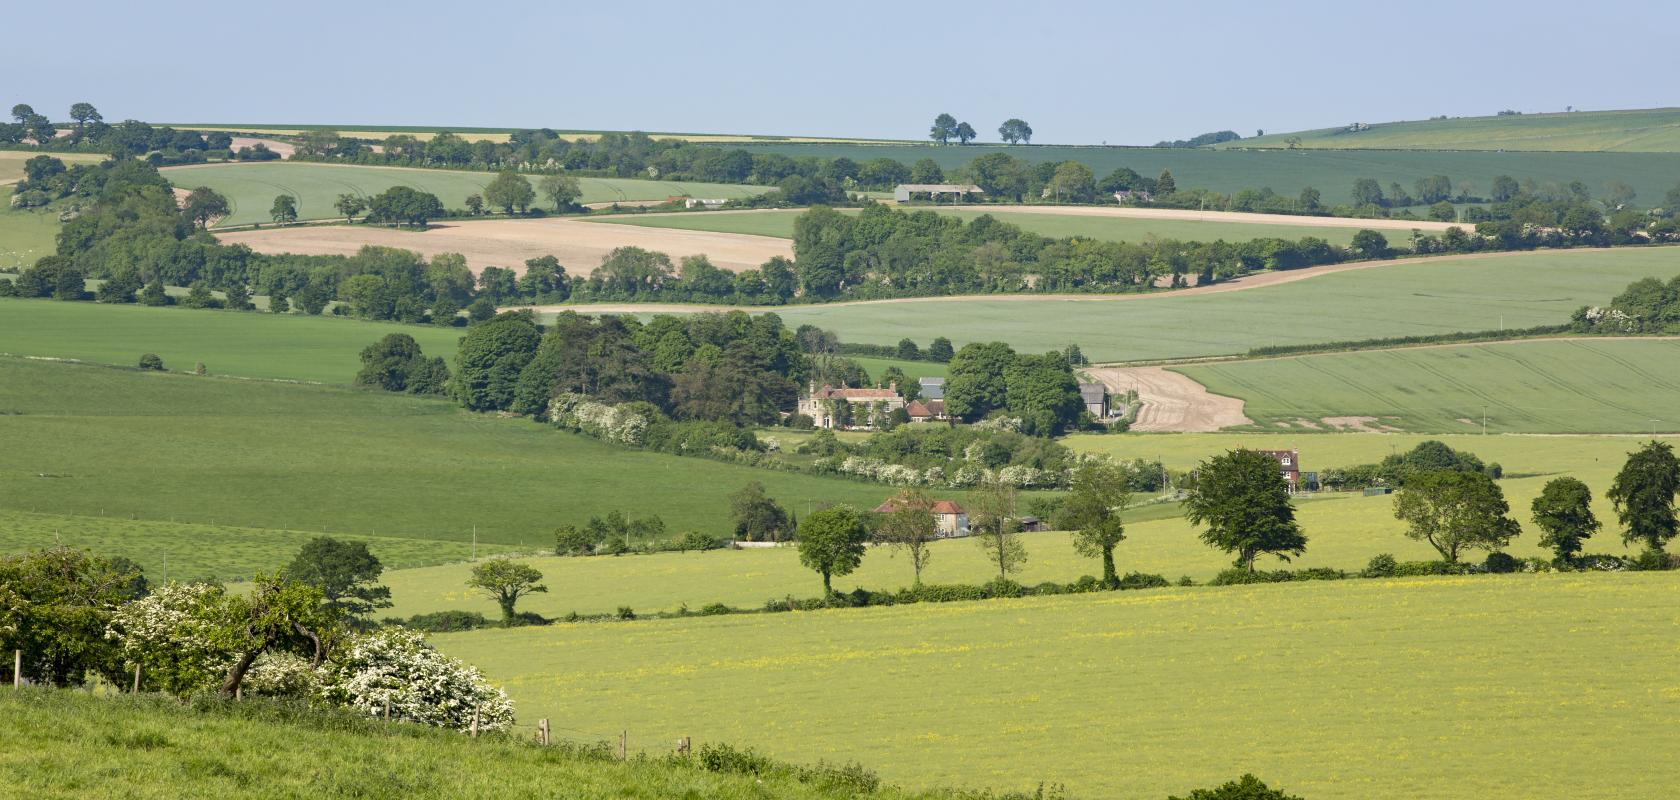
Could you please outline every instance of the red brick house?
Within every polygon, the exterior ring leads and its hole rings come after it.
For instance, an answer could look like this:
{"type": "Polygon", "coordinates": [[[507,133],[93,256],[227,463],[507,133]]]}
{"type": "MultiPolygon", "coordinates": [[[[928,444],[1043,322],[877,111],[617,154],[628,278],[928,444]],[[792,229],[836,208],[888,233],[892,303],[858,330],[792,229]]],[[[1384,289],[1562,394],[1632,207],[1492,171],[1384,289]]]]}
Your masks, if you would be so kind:
{"type": "Polygon", "coordinates": [[[1294,493],[1303,487],[1299,451],[1295,449],[1288,450],[1263,450],[1259,452],[1272,458],[1278,462],[1283,477],[1288,485],[1289,492],[1294,493]]]}

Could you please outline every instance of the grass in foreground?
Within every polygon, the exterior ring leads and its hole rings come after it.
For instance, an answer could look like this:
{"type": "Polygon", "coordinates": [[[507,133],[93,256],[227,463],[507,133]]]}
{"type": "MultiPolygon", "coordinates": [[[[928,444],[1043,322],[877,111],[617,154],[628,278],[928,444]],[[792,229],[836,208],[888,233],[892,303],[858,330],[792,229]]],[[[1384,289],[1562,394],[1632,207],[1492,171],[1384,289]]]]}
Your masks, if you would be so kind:
{"type": "MultiPolygon", "coordinates": [[[[680,798],[834,800],[853,796],[844,790],[800,781],[780,774],[763,777],[713,773],[666,758],[663,747],[650,747],[650,757],[617,762],[559,747],[540,748],[528,742],[533,727],[525,724],[512,736],[471,739],[455,732],[306,711],[260,701],[237,703],[201,700],[186,706],[165,697],[95,696],[73,691],[30,690],[16,694],[7,688],[0,701],[0,780],[8,796],[43,798],[123,797],[138,800],[189,798],[452,798],[563,797],[608,800],[624,798],[680,798]]],[[[873,796],[888,800],[948,797],[944,793],[914,794],[889,787],[873,796]]]]}
{"type": "MultiPolygon", "coordinates": [[[[1243,241],[1265,237],[1293,239],[1315,236],[1343,246],[1349,243],[1358,229],[1300,225],[1269,225],[1227,222],[1139,219],[1010,212],[1007,206],[994,210],[962,210],[926,209],[967,221],[986,214],[1034,233],[1054,238],[1077,237],[1111,241],[1138,242],[1152,237],[1190,241],[1243,241]]],[[[594,218],[590,221],[642,226],[736,233],[792,238],[795,220],[801,211],[787,210],[744,213],[696,212],[657,216],[635,214],[594,218]]]]}
{"type": "MultiPolygon", "coordinates": [[[[692,529],[723,536],[728,524],[728,494],[755,479],[791,508],[811,500],[875,505],[889,492],[882,487],[625,449],[532,422],[464,412],[449,401],[331,387],[228,379],[0,358],[0,508],[66,515],[126,517],[313,532],[323,528],[342,536],[395,536],[467,544],[476,525],[479,541],[522,546],[551,547],[553,528],[613,511],[661,514],[674,537],[692,529]]],[[[293,545],[276,547],[288,559],[293,545]]]]}
{"type": "Polygon", "coordinates": [[[682,735],[736,741],[794,760],[857,758],[904,785],[1065,783],[1073,796],[1158,797],[1248,770],[1313,800],[1399,796],[1429,800],[1519,797],[1565,799],[1663,796],[1680,778],[1680,763],[1668,757],[1680,688],[1672,668],[1680,573],[1468,577],[1160,590],[989,602],[481,631],[435,637],[442,650],[474,663],[507,688],[525,716],[549,716],[557,726],[627,728],[633,739],[663,741],[682,735]]]}
{"type": "Polygon", "coordinates": [[[1680,392],[1680,340],[1614,340],[1582,338],[1565,341],[1542,341],[1346,353],[1173,368],[1206,385],[1214,393],[1243,398],[1245,413],[1261,427],[1307,427],[1328,416],[1371,416],[1382,424],[1406,430],[1438,432],[1480,430],[1485,412],[1488,431],[1500,432],[1555,433],[1574,432],[1629,433],[1680,428],[1673,401],[1680,392]]]}
{"type": "MultiPolygon", "coordinates": [[[[180,188],[210,187],[227,197],[235,210],[217,224],[221,227],[270,222],[269,210],[276,195],[289,194],[297,199],[300,220],[334,219],[342,216],[333,208],[337,197],[345,193],[368,197],[400,184],[438,195],[446,208],[461,209],[468,194],[480,194],[496,174],[487,172],[304,163],[269,162],[220,164],[163,170],[165,178],[180,188]]],[[[771,187],[629,179],[580,177],[581,203],[658,200],[673,196],[720,198],[743,197],[766,191],[771,187]]]]}

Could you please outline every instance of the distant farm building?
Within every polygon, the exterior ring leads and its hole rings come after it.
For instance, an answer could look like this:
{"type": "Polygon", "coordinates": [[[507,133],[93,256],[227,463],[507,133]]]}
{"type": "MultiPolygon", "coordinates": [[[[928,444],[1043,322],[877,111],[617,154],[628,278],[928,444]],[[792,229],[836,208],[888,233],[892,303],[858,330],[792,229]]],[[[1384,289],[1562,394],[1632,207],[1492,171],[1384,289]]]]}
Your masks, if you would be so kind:
{"type": "Polygon", "coordinates": [[[953,199],[963,199],[965,195],[984,194],[978,185],[970,184],[902,184],[895,187],[894,192],[895,200],[899,202],[906,202],[919,195],[925,195],[930,199],[936,201],[943,195],[954,195],[953,199]]]}
{"type": "Polygon", "coordinates": [[[722,206],[729,201],[725,199],[699,198],[683,198],[685,208],[691,208],[701,207],[708,208],[717,208],[722,206]]]}
{"type": "Polygon", "coordinates": [[[1291,494],[1301,490],[1312,488],[1311,484],[1317,480],[1309,481],[1304,478],[1311,477],[1316,479],[1316,475],[1309,473],[1304,475],[1301,470],[1299,451],[1295,449],[1289,450],[1263,450],[1259,452],[1272,458],[1278,462],[1283,477],[1288,485],[1288,490],[1291,494]]]}
{"type": "Polygon", "coordinates": [[[945,379],[941,377],[924,377],[919,379],[920,397],[926,400],[944,400],[945,379]]]}
{"type": "MultiPolygon", "coordinates": [[[[936,500],[928,507],[935,520],[936,535],[941,538],[953,538],[967,536],[970,532],[967,512],[962,506],[951,500],[936,500]]],[[[905,502],[900,496],[886,500],[872,511],[878,514],[888,514],[902,507],[905,502]]]]}
{"type": "Polygon", "coordinates": [[[1078,388],[1082,402],[1087,411],[1099,420],[1107,418],[1110,410],[1106,385],[1099,383],[1079,383],[1078,388]]]}
{"type": "Polygon", "coordinates": [[[887,388],[834,388],[827,385],[817,388],[813,383],[809,391],[798,403],[798,413],[808,415],[817,427],[828,429],[844,429],[869,430],[878,427],[886,416],[896,409],[905,408],[905,403],[894,382],[887,388]]]}
{"type": "Polygon", "coordinates": [[[905,407],[908,415],[912,422],[926,422],[944,420],[948,418],[945,408],[945,403],[943,399],[922,400],[918,399],[909,402],[905,407]]]}

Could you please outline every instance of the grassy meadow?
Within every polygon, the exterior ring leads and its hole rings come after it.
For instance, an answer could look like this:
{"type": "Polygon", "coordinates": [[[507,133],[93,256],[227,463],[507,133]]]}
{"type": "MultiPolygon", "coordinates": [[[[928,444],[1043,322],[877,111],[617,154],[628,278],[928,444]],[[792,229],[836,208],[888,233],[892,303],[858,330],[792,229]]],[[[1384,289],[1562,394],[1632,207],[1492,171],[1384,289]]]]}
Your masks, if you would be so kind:
{"type": "MultiPolygon", "coordinates": [[[[218,164],[165,169],[162,174],[176,187],[190,189],[206,185],[227,197],[234,211],[216,224],[221,227],[270,222],[269,210],[275,196],[287,193],[297,198],[300,220],[334,219],[340,216],[333,205],[339,195],[348,193],[368,197],[400,184],[436,194],[447,208],[461,209],[468,194],[480,193],[496,174],[487,172],[306,163],[267,162],[218,164]]],[[[628,179],[579,177],[583,203],[623,201],[662,200],[668,196],[743,197],[766,191],[769,187],[628,179]]]]}
{"type": "Polygon", "coordinates": [[[1409,431],[1440,432],[1480,430],[1485,416],[1489,431],[1541,433],[1627,433],[1680,430],[1675,399],[1680,396],[1680,340],[1616,340],[1583,338],[1345,353],[1174,367],[1218,394],[1243,398],[1245,413],[1261,427],[1308,427],[1326,416],[1371,416],[1380,424],[1409,431]]]}
{"type": "MultiPolygon", "coordinates": [[[[312,715],[262,701],[235,703],[201,701],[189,706],[167,697],[100,696],[78,691],[27,690],[17,694],[8,689],[0,699],[0,778],[8,796],[48,800],[67,800],[98,796],[148,800],[329,797],[486,800],[520,796],[552,796],[558,786],[577,800],[622,800],[626,798],[715,798],[719,800],[842,800],[853,795],[825,785],[800,782],[780,773],[760,777],[704,772],[690,763],[636,758],[625,763],[582,757],[557,747],[539,748],[531,744],[534,717],[508,735],[469,739],[458,732],[400,724],[387,725],[344,715],[312,715]]],[[[585,737],[575,732],[555,730],[556,741],[588,745],[614,734],[585,737]]],[[[646,747],[655,757],[669,754],[665,743],[632,741],[633,753],[646,747]]],[[[877,794],[882,800],[912,800],[921,796],[889,787],[877,794]]]]}
{"type": "MultiPolygon", "coordinates": [[[[0,184],[5,184],[22,179],[25,175],[24,164],[30,159],[44,153],[34,151],[0,150],[0,184]]],[[[58,159],[68,165],[80,163],[95,163],[105,160],[109,157],[101,154],[52,152],[44,154],[58,159]]],[[[4,213],[5,206],[0,206],[0,214],[4,213]]]]}
{"type": "Polygon", "coordinates": [[[1405,121],[1371,124],[1369,129],[1352,133],[1342,127],[1275,134],[1223,144],[1218,148],[1251,147],[1289,148],[1289,138],[1299,138],[1298,147],[1313,149],[1558,151],[1680,153],[1680,108],[1653,109],[1551,113],[1405,121]]]}
{"type": "MultiPolygon", "coordinates": [[[[551,546],[553,528],[611,512],[661,514],[672,537],[692,529],[722,536],[729,526],[727,494],[753,480],[793,508],[820,501],[875,505],[890,492],[882,487],[624,449],[526,420],[465,413],[450,401],[321,386],[139,372],[129,369],[0,358],[0,509],[66,516],[128,518],[304,532],[326,531],[343,537],[392,536],[449,543],[448,553],[457,555],[476,529],[479,542],[541,548],[551,546]]],[[[275,560],[290,558],[296,533],[275,538],[275,560]]],[[[161,553],[145,553],[135,558],[150,570],[161,553]]]]}
{"type": "Polygon", "coordinates": [[[38,259],[56,253],[56,236],[60,226],[56,211],[15,209],[7,207],[11,194],[10,187],[0,187],[0,268],[15,268],[32,266],[38,259]]]}
{"type": "MultiPolygon", "coordinates": [[[[1500,483],[1523,532],[1507,550],[1518,556],[1545,556],[1538,542],[1540,532],[1529,522],[1529,506],[1549,479],[1568,474],[1586,482],[1595,494],[1595,511],[1606,528],[1588,543],[1590,552],[1635,554],[1623,546],[1613,510],[1603,494],[1628,454],[1642,442],[1640,437],[1480,435],[1220,433],[1183,434],[1079,435],[1066,440],[1073,449],[1131,459],[1159,459],[1175,472],[1189,471],[1206,458],[1234,448],[1297,449],[1307,471],[1372,463],[1433,437],[1503,466],[1507,477],[1500,483]]],[[[549,616],[611,612],[625,604],[643,613],[722,602],[737,607],[759,607],[768,599],[820,595],[820,579],[800,564],[795,550],[781,548],[615,557],[536,557],[529,560],[545,573],[551,592],[524,600],[521,607],[549,616]]],[[[1306,554],[1287,565],[1266,556],[1263,567],[1330,567],[1356,572],[1378,553],[1391,553],[1404,561],[1438,558],[1428,544],[1405,538],[1403,524],[1392,517],[1392,496],[1365,497],[1357,493],[1324,493],[1297,499],[1297,516],[1309,541],[1306,554]]],[[[1230,565],[1232,557],[1206,547],[1173,503],[1149,504],[1153,498],[1140,493],[1127,515],[1127,538],[1116,550],[1118,569],[1205,581],[1230,565]]],[[[386,574],[400,615],[460,608],[496,615],[495,604],[466,590],[467,564],[443,564],[386,574]]],[[[1086,574],[1100,574],[1100,562],[1075,554],[1068,534],[1050,532],[1024,535],[1030,560],[1015,578],[1024,583],[1067,582],[1086,574]]],[[[996,576],[973,539],[936,542],[923,580],[934,583],[983,582],[996,576]]],[[[871,548],[857,573],[834,580],[837,589],[893,589],[911,584],[913,572],[904,555],[888,548],[871,548]]]]}
{"type": "Polygon", "coordinates": [[[1157,590],[971,603],[478,631],[433,637],[444,651],[474,663],[509,691],[525,720],[546,715],[556,726],[629,731],[633,741],[731,740],[797,761],[859,759],[904,785],[1062,783],[1076,797],[1159,797],[1249,771],[1312,800],[1401,796],[1423,800],[1496,797],[1581,798],[1657,797],[1680,780],[1680,765],[1657,755],[1680,708],[1680,685],[1672,668],[1680,574],[1635,573],[1488,576],[1157,590]],[[1553,741],[1568,731],[1567,757],[1536,757],[1537,743],[1553,741]]]}
{"type": "MultiPolygon", "coordinates": [[[[1251,224],[1238,222],[1140,219],[1083,215],[1011,212],[1005,206],[997,210],[949,210],[918,207],[914,210],[932,210],[967,221],[986,214],[1028,231],[1053,238],[1076,237],[1110,241],[1135,242],[1153,238],[1193,241],[1240,241],[1266,237],[1297,239],[1308,236],[1320,237],[1338,245],[1348,245],[1358,229],[1304,225],[1251,224]]],[[[798,210],[769,210],[740,213],[694,212],[674,214],[624,214],[591,218],[596,222],[793,238],[794,220],[803,212],[798,210]]]]}
{"type": "Polygon", "coordinates": [[[746,143],[739,146],[753,153],[775,152],[790,156],[845,156],[860,162],[884,156],[908,164],[929,157],[947,171],[988,153],[1003,152],[1033,163],[1077,160],[1091,167],[1099,179],[1121,166],[1151,177],[1170,168],[1179,188],[1203,188],[1229,193],[1246,188],[1269,187],[1281,194],[1295,196],[1307,185],[1319,189],[1326,204],[1352,203],[1352,183],[1361,176],[1376,179],[1385,187],[1396,181],[1409,189],[1420,178],[1443,173],[1475,195],[1487,195],[1497,174],[1563,185],[1579,179],[1597,196],[1612,181],[1624,182],[1636,189],[1639,205],[1657,205],[1680,174],[1680,153],[1462,152],[1390,150],[1176,149],[1146,147],[972,144],[968,146],[773,143],[746,143]]]}
{"type": "Polygon", "coordinates": [[[1019,351],[1041,352],[1077,342],[1088,357],[1097,361],[1149,360],[1243,353],[1255,347],[1561,324],[1581,305],[1606,303],[1634,280],[1651,275],[1666,279],[1680,273],[1680,248],[1642,248],[1607,251],[1546,251],[1412,263],[1401,261],[1379,267],[1319,276],[1286,284],[1225,293],[1104,298],[960,297],[898,302],[786,306],[775,309],[788,325],[812,324],[835,331],[845,341],[892,345],[905,336],[923,345],[942,334],[958,345],[978,341],[1006,341],[1019,351]]]}
{"type": "Polygon", "coordinates": [[[359,352],[388,333],[400,332],[415,337],[426,354],[452,359],[464,329],[367,321],[297,314],[280,315],[26,299],[0,299],[0,354],[61,358],[120,365],[134,365],[142,353],[157,353],[171,370],[191,371],[196,362],[204,362],[213,375],[349,384],[360,367],[359,352]]]}

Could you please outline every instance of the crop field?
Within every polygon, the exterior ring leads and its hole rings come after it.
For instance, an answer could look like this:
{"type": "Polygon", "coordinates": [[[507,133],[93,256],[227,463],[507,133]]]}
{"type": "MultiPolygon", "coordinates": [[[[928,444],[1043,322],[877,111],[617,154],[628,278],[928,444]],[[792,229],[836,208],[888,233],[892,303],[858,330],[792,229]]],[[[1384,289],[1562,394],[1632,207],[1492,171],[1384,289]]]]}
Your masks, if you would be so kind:
{"type": "MultiPolygon", "coordinates": [[[[625,449],[525,420],[466,413],[449,401],[311,385],[252,381],[0,358],[0,509],[56,515],[116,517],[361,536],[391,536],[468,544],[476,531],[479,542],[541,548],[551,546],[553,528],[617,510],[631,515],[659,513],[673,537],[692,529],[722,536],[729,525],[727,494],[753,480],[792,509],[824,501],[874,505],[886,495],[882,487],[625,449]],[[648,507],[649,488],[657,486],[658,506],[648,507]]],[[[276,550],[288,558],[296,540],[287,538],[276,550]]]]}
{"type": "MultiPolygon", "coordinates": [[[[223,581],[242,580],[259,571],[272,572],[286,565],[303,543],[323,532],[232,527],[226,525],[129,519],[109,516],[69,516],[0,509],[0,552],[14,552],[63,545],[87,549],[106,557],[126,557],[143,566],[153,581],[211,578],[223,581]]],[[[474,553],[471,543],[400,537],[332,534],[336,537],[364,541],[387,569],[413,568],[468,560],[474,553]]],[[[476,550],[480,557],[522,550],[513,546],[480,542],[476,550]]]]}
{"type": "MultiPolygon", "coordinates": [[[[220,123],[214,124],[185,123],[171,126],[180,129],[202,131],[218,131],[278,136],[300,136],[312,130],[333,130],[345,137],[361,139],[381,139],[400,134],[413,136],[419,141],[428,141],[441,132],[453,133],[469,141],[508,142],[517,128],[490,128],[434,126],[245,125],[220,123]]],[[[658,132],[643,132],[655,140],[677,139],[706,143],[769,142],[803,142],[903,143],[903,140],[863,139],[840,137],[759,135],[748,134],[658,132]]],[[[607,133],[630,133],[592,130],[550,129],[562,138],[570,140],[595,140],[607,133]]]]}
{"type": "MultiPolygon", "coordinates": [[[[948,373],[948,364],[925,361],[907,361],[859,356],[841,356],[856,362],[865,369],[874,381],[878,381],[883,372],[888,368],[896,366],[912,379],[927,377],[945,377],[948,373]]],[[[916,343],[924,349],[932,340],[928,340],[916,343]]]]}
{"type": "Polygon", "coordinates": [[[1639,205],[1656,205],[1680,175],[1680,153],[1601,153],[1294,150],[1269,149],[1235,150],[1040,145],[1024,146],[985,145],[943,146],[928,144],[878,145],[846,144],[744,144],[740,146],[750,152],[773,152],[793,156],[845,156],[860,162],[884,156],[908,164],[930,157],[948,171],[986,153],[1003,152],[1034,163],[1074,160],[1090,165],[1099,179],[1118,167],[1128,167],[1148,177],[1170,168],[1179,188],[1203,188],[1229,193],[1246,188],[1269,187],[1280,194],[1295,196],[1307,185],[1319,189],[1326,204],[1351,203],[1351,187],[1357,178],[1371,177],[1386,187],[1395,181],[1410,189],[1418,178],[1446,174],[1460,187],[1467,180],[1474,195],[1487,195],[1497,174],[1565,185],[1579,179],[1597,196],[1608,182],[1621,181],[1636,189],[1639,205]]]}
{"type": "MultiPolygon", "coordinates": [[[[463,208],[466,196],[480,192],[496,176],[492,173],[445,170],[302,163],[269,162],[222,164],[164,169],[163,174],[175,186],[186,189],[207,186],[228,197],[234,212],[216,224],[221,227],[270,222],[269,210],[275,196],[287,193],[297,198],[300,220],[334,219],[340,216],[333,205],[339,195],[348,193],[368,197],[400,184],[436,194],[447,208],[463,208]]],[[[743,197],[767,191],[769,187],[628,179],[579,177],[583,194],[578,202],[589,203],[624,201],[662,200],[668,196],[743,197]]]]}
{"type": "Polygon", "coordinates": [[[204,362],[211,374],[349,384],[360,367],[359,352],[388,333],[400,332],[415,337],[426,354],[452,359],[464,329],[363,321],[321,316],[245,313],[0,298],[0,354],[74,359],[108,364],[134,365],[142,353],[157,353],[171,370],[191,371],[197,362],[204,362]]]}
{"type": "MultiPolygon", "coordinates": [[[[0,150],[0,184],[6,184],[24,178],[24,165],[26,161],[43,153],[32,151],[22,151],[0,150]]],[[[79,163],[95,163],[105,160],[109,157],[101,154],[52,152],[43,154],[62,160],[67,166],[79,163]]],[[[0,214],[4,211],[7,206],[0,206],[0,214]]]]}
{"type": "Polygon", "coordinates": [[[1539,433],[1673,431],[1680,428],[1675,399],[1680,398],[1680,341],[1576,339],[1361,352],[1175,367],[1215,393],[1244,399],[1245,413],[1263,427],[1288,427],[1336,416],[1366,416],[1380,419],[1379,424],[1412,431],[1461,431],[1481,428],[1485,411],[1488,430],[1539,433]]]}
{"type": "Polygon", "coordinates": [[[775,310],[789,325],[811,324],[836,331],[843,341],[891,345],[906,336],[924,345],[936,336],[947,336],[958,346],[973,341],[1005,341],[1019,351],[1041,352],[1075,343],[1094,361],[1146,360],[1244,353],[1253,347],[1563,324],[1579,306],[1606,303],[1634,280],[1651,275],[1666,279],[1680,273],[1680,247],[1603,251],[1553,251],[1388,264],[1378,267],[1318,276],[1290,283],[1221,293],[1108,297],[963,297],[869,303],[786,306],[775,310]]]}
{"type": "MultiPolygon", "coordinates": [[[[800,563],[790,548],[622,557],[538,557],[530,560],[547,575],[552,592],[523,600],[521,607],[549,616],[610,612],[625,604],[639,612],[674,611],[684,605],[694,611],[713,601],[753,609],[773,598],[820,595],[820,580],[800,563]]],[[[1451,435],[1434,437],[1503,466],[1507,477],[1500,483],[1523,532],[1507,550],[1518,556],[1543,556],[1538,530],[1529,523],[1529,505],[1550,479],[1567,474],[1585,481],[1595,494],[1595,511],[1607,528],[1588,543],[1590,552],[1634,554],[1623,546],[1613,511],[1603,494],[1628,454],[1643,441],[1634,437],[1586,436],[1451,435]]],[[[1176,472],[1189,471],[1200,461],[1231,448],[1299,449],[1303,467],[1310,471],[1376,462],[1393,452],[1402,452],[1431,437],[1408,434],[1212,434],[1078,435],[1066,440],[1076,450],[1161,461],[1176,472]]],[[[1356,571],[1379,553],[1390,553],[1405,561],[1438,558],[1428,544],[1405,538],[1403,525],[1392,517],[1392,497],[1347,493],[1322,493],[1297,499],[1298,518],[1309,541],[1306,554],[1287,564],[1263,557],[1263,567],[1327,567],[1356,571]]],[[[1231,558],[1204,545],[1173,503],[1150,504],[1150,493],[1139,493],[1127,515],[1127,538],[1116,550],[1118,569],[1205,581],[1230,565],[1231,558]]],[[[405,615],[458,608],[496,615],[494,603],[465,589],[469,568],[461,563],[388,573],[397,612],[405,615]]],[[[1101,574],[1098,561],[1076,555],[1066,533],[1024,534],[1029,561],[1016,579],[1028,585],[1046,581],[1068,582],[1087,574],[1101,574]]],[[[934,583],[981,583],[997,575],[973,539],[937,542],[923,580],[934,583]]],[[[834,580],[837,589],[895,589],[912,583],[912,569],[904,555],[887,548],[871,548],[857,573],[834,580]]]]}
{"type": "Polygon", "coordinates": [[[1371,124],[1367,130],[1352,132],[1343,127],[1277,134],[1218,145],[1222,150],[1234,147],[1289,147],[1289,138],[1299,138],[1298,147],[1318,149],[1385,149],[1545,151],[1680,152],[1680,108],[1616,111],[1597,111],[1460,118],[1371,124]]]}
{"type": "Polygon", "coordinates": [[[22,267],[32,265],[41,258],[56,253],[56,237],[59,227],[56,212],[13,209],[5,207],[10,199],[10,188],[0,187],[0,267],[22,267]]]}
{"type": "MultiPolygon", "coordinates": [[[[1358,229],[1350,227],[1325,227],[1309,225],[1272,225],[1161,219],[1107,218],[1087,215],[1013,212],[1004,207],[996,211],[965,209],[957,210],[929,209],[967,221],[986,214],[1031,232],[1054,238],[1077,237],[1111,241],[1134,242],[1154,238],[1194,241],[1239,241],[1265,237],[1296,239],[1312,235],[1340,245],[1348,244],[1358,229]]],[[[598,217],[589,221],[596,222],[792,238],[795,220],[802,210],[770,210],[744,213],[708,212],[669,214],[628,214],[598,217]]]]}
{"type": "Polygon", "coordinates": [[[435,643],[504,684],[525,718],[549,717],[554,725],[587,730],[628,730],[632,741],[730,740],[798,761],[859,759],[905,785],[1063,783],[1074,797],[1158,797],[1248,771],[1314,800],[1402,795],[1421,800],[1517,797],[1566,799],[1661,796],[1680,779],[1676,761],[1651,757],[1650,743],[1668,741],[1680,695],[1672,665],[1680,575],[1643,573],[1468,577],[1161,590],[941,605],[494,630],[436,636],[435,643]],[[1535,758],[1535,743],[1549,741],[1568,730],[1568,758],[1535,758]]]}

